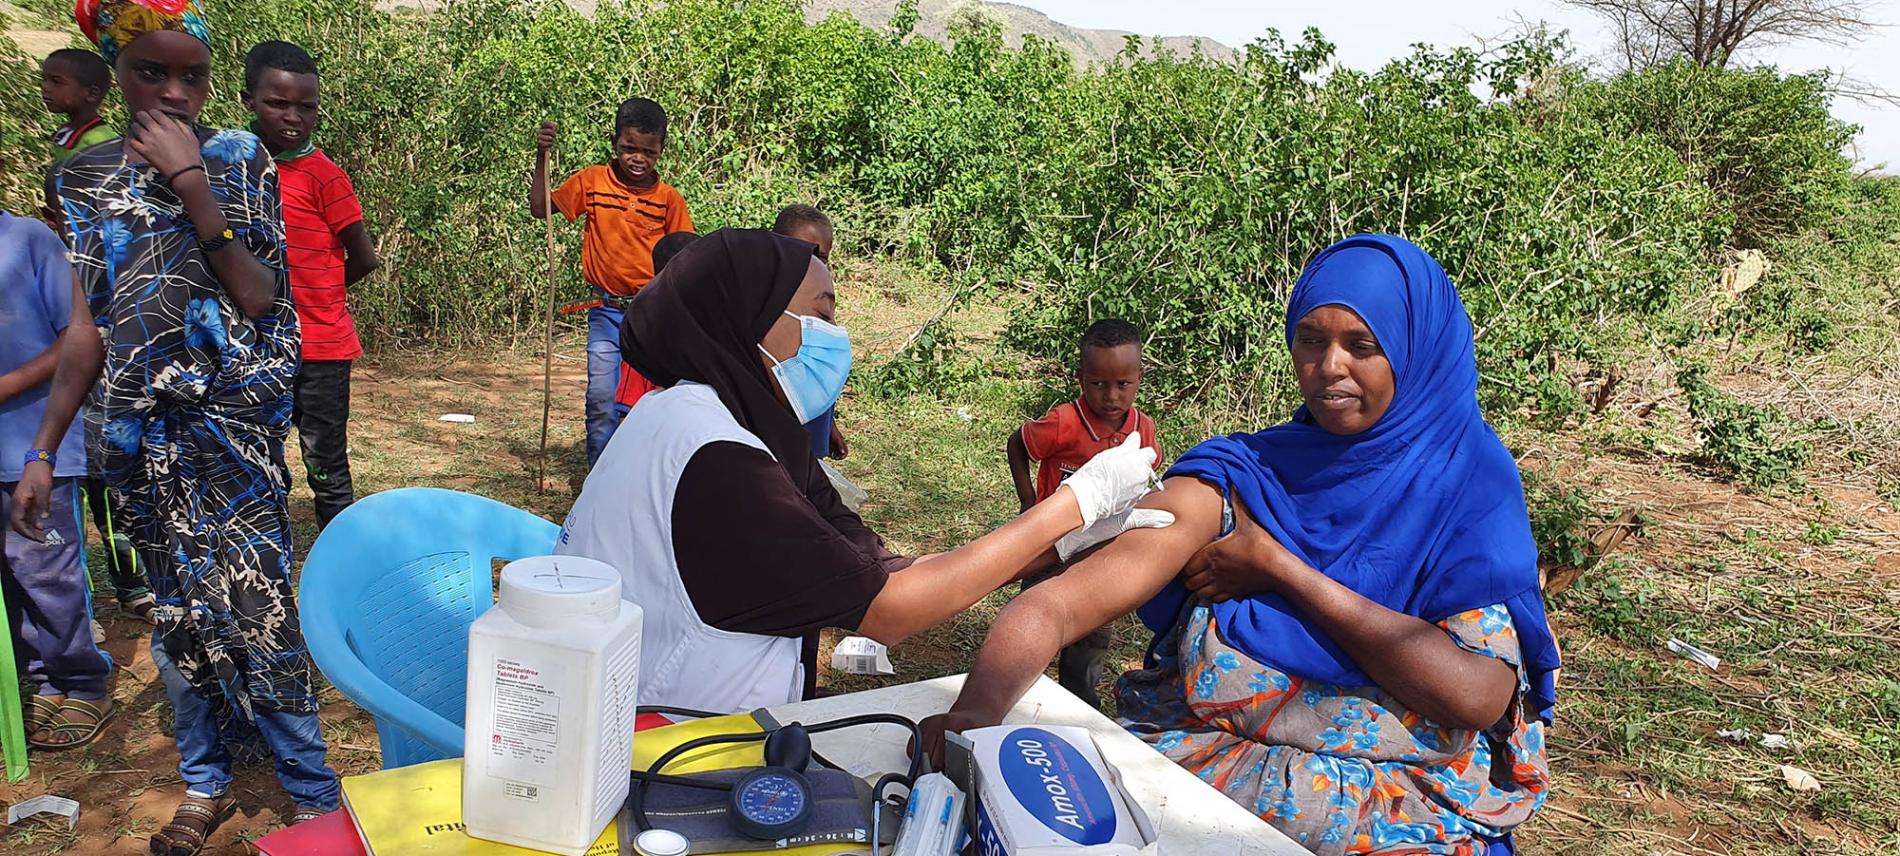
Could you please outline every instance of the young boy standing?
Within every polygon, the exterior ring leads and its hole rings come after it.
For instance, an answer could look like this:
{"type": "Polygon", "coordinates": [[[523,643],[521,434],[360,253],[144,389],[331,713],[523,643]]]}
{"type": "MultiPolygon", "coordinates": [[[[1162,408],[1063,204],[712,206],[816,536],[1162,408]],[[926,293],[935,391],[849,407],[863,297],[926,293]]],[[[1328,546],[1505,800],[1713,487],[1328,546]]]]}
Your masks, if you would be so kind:
{"type": "MultiPolygon", "coordinates": [[[[814,206],[802,204],[784,206],[778,214],[771,230],[775,233],[816,245],[815,256],[828,265],[835,237],[833,226],[827,215],[814,206]]],[[[820,459],[828,458],[843,459],[849,455],[848,445],[836,423],[836,406],[805,425],[810,436],[813,455],[820,459]]]]}
{"type": "MultiPolygon", "coordinates": [[[[616,111],[612,136],[613,156],[607,164],[590,166],[568,178],[551,194],[554,207],[570,221],[586,216],[582,258],[583,276],[603,304],[590,310],[587,353],[588,379],[585,403],[587,460],[591,468],[615,428],[614,401],[621,370],[619,331],[626,302],[653,277],[653,250],[664,234],[694,229],[686,202],[677,190],[659,179],[658,164],[667,143],[667,118],[661,106],[646,98],[633,98],[622,103],[616,111]]],[[[547,217],[548,152],[556,144],[557,130],[554,122],[543,122],[536,136],[537,160],[531,180],[530,211],[538,218],[547,217]]]]}
{"type": "Polygon", "coordinates": [[[101,104],[112,87],[112,73],[109,65],[94,52],[70,48],[53,51],[41,64],[41,93],[44,106],[49,113],[64,114],[68,120],[51,135],[52,162],[64,161],[78,150],[117,138],[117,132],[104,124],[99,114],[101,104]]]}
{"type": "Polygon", "coordinates": [[[277,163],[291,287],[302,335],[301,362],[294,383],[292,420],[297,430],[319,530],[353,502],[347,435],[352,361],[364,354],[346,301],[348,289],[380,265],[349,176],[312,142],[320,105],[320,80],[315,62],[303,48],[284,41],[267,41],[254,46],[246,56],[242,101],[256,115],[252,129],[277,163]]]}
{"type": "MultiPolygon", "coordinates": [[[[1090,326],[1080,340],[1080,362],[1077,373],[1082,392],[1076,400],[1053,406],[1043,418],[1024,424],[1008,441],[1007,453],[1020,505],[1024,511],[1054,493],[1062,481],[1096,454],[1125,441],[1131,433],[1140,433],[1143,447],[1155,449],[1157,470],[1163,457],[1156,436],[1154,421],[1135,406],[1144,372],[1139,332],[1130,322],[1105,319],[1090,326]],[[1032,482],[1030,462],[1041,463],[1032,482]]],[[[1098,690],[1114,638],[1112,625],[1104,626],[1063,650],[1058,663],[1059,683],[1084,700],[1099,706],[1098,690]]],[[[1025,589],[1061,573],[1061,567],[1030,576],[1022,583],[1025,589]]]]}
{"type": "Polygon", "coordinates": [[[53,444],[36,448],[35,438],[43,418],[60,342],[72,318],[72,273],[63,243],[44,223],[0,211],[0,492],[0,503],[11,516],[12,494],[29,460],[50,469],[46,538],[35,541],[13,531],[4,533],[4,553],[0,555],[0,577],[17,656],[36,692],[26,700],[26,731],[33,746],[45,749],[73,748],[94,741],[113,710],[107,682],[111,663],[94,641],[78,483],[88,468],[81,426],[72,426],[53,444]]]}
{"type": "MultiPolygon", "coordinates": [[[[105,473],[124,499],[130,536],[160,604],[150,653],[170,700],[185,799],[151,841],[153,853],[191,856],[238,807],[226,739],[243,736],[253,723],[275,757],[275,773],[297,807],[293,824],[339,806],[339,778],[326,764],[311,663],[305,649],[290,574],[290,533],[284,452],[300,338],[288,280],[276,168],[256,136],[242,130],[210,130],[196,124],[211,89],[211,36],[197,0],[81,0],[75,12],[81,29],[115,65],[131,122],[119,146],[101,145],[79,152],[53,172],[48,189],[62,212],[74,266],[74,305],[34,452],[58,443],[95,378],[103,387],[105,473]]],[[[34,540],[47,541],[54,470],[50,459],[28,462],[14,496],[11,526],[34,540]]]]}

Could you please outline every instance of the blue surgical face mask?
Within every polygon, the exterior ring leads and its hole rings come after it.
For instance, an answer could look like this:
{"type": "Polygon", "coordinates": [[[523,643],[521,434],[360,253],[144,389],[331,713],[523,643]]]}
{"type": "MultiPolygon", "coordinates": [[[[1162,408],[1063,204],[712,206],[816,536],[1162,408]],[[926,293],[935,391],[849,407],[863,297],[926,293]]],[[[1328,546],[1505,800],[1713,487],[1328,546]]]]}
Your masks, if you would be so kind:
{"type": "Polygon", "coordinates": [[[852,364],[852,353],[849,335],[842,327],[822,319],[785,312],[800,323],[801,341],[798,351],[792,358],[780,361],[760,345],[760,349],[774,364],[772,372],[790,405],[795,417],[802,424],[811,422],[831,409],[842,394],[852,364]]]}

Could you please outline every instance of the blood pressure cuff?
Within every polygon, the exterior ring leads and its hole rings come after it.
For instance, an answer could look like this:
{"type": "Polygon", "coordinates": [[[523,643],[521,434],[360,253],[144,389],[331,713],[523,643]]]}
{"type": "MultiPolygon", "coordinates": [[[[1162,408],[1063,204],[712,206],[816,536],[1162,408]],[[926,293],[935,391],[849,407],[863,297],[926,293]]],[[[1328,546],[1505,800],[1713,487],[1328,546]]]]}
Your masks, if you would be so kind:
{"type": "MultiPolygon", "coordinates": [[[[809,768],[802,774],[813,789],[813,815],[804,835],[769,843],[740,834],[730,818],[731,791],[654,783],[636,784],[641,790],[641,803],[650,826],[679,833],[689,841],[692,855],[756,851],[781,851],[813,845],[839,844],[839,852],[861,851],[870,839],[872,793],[868,783],[844,771],[809,768]]],[[[754,769],[735,769],[694,774],[692,778],[710,783],[733,784],[754,769]]],[[[895,812],[880,808],[885,814],[878,824],[880,845],[894,843],[898,825],[895,812]]]]}

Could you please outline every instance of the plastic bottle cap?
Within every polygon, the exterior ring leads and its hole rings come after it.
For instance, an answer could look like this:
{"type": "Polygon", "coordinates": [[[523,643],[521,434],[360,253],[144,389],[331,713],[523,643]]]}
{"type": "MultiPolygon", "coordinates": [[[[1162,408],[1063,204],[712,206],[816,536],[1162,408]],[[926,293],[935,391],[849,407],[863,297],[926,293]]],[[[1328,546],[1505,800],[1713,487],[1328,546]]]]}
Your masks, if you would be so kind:
{"type": "Polygon", "coordinates": [[[682,835],[674,831],[662,829],[650,829],[640,833],[635,837],[634,846],[636,852],[642,856],[686,856],[690,849],[690,842],[682,835]]]}
{"type": "Polygon", "coordinates": [[[574,556],[539,556],[512,561],[501,572],[500,604],[509,616],[529,626],[549,628],[573,625],[576,620],[610,622],[619,616],[622,586],[622,576],[609,565],[596,560],[574,556]]]}

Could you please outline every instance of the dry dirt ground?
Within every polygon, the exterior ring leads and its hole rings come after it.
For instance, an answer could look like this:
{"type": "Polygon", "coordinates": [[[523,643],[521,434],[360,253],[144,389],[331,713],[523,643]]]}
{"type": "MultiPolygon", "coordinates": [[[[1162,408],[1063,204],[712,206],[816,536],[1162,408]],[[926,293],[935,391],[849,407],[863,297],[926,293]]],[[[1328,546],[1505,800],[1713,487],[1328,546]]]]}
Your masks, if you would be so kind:
{"type": "MultiPolygon", "coordinates": [[[[1900,742],[1900,678],[1892,644],[1900,625],[1900,514],[1877,493],[1879,473],[1818,465],[1807,491],[1751,492],[1616,435],[1511,438],[1527,469],[1589,492],[1595,519],[1634,508],[1641,523],[1635,534],[1552,602],[1567,661],[1559,720],[1550,742],[1557,787],[1548,808],[1521,834],[1522,852],[1591,854],[1890,853],[1900,849],[1899,808],[1892,786],[1900,742]],[[1787,734],[1794,747],[1777,751],[1716,736],[1726,727],[1787,734]],[[1714,672],[1661,649],[1674,636],[1723,655],[1714,672]],[[1794,793],[1782,781],[1783,764],[1810,770],[1823,787],[1819,793],[1794,793]]],[[[583,379],[578,340],[559,346],[548,490],[535,489],[535,445],[540,423],[540,359],[529,351],[393,355],[358,365],[352,452],[361,493],[408,485],[443,486],[495,496],[558,521],[570,503],[581,475],[579,407],[583,379]],[[475,414],[472,426],[438,422],[449,411],[475,414]]],[[[873,493],[866,515],[900,550],[949,547],[999,521],[1010,511],[1000,442],[1020,414],[987,398],[963,403],[918,397],[896,402],[853,400],[841,410],[854,450],[842,468],[873,493]]],[[[144,648],[146,628],[101,607],[110,651],[121,666],[115,692],[120,714],[97,744],[79,751],[36,755],[28,779],[0,787],[0,802],[51,793],[78,799],[84,808],[76,833],[34,824],[4,831],[5,853],[140,854],[181,793],[168,725],[169,709],[144,648]]],[[[826,677],[833,688],[852,689],[961,671],[1004,597],[999,594],[955,622],[896,649],[897,679],[826,677]]],[[[249,840],[275,829],[290,809],[267,768],[250,768],[240,775],[241,814],[217,832],[207,854],[244,854],[249,840]]],[[[377,740],[368,718],[327,687],[322,716],[334,766],[348,775],[378,768],[377,740]]],[[[314,537],[307,489],[292,493],[299,546],[314,537]]],[[[1124,625],[1122,653],[1132,666],[1143,636],[1124,625]]]]}

